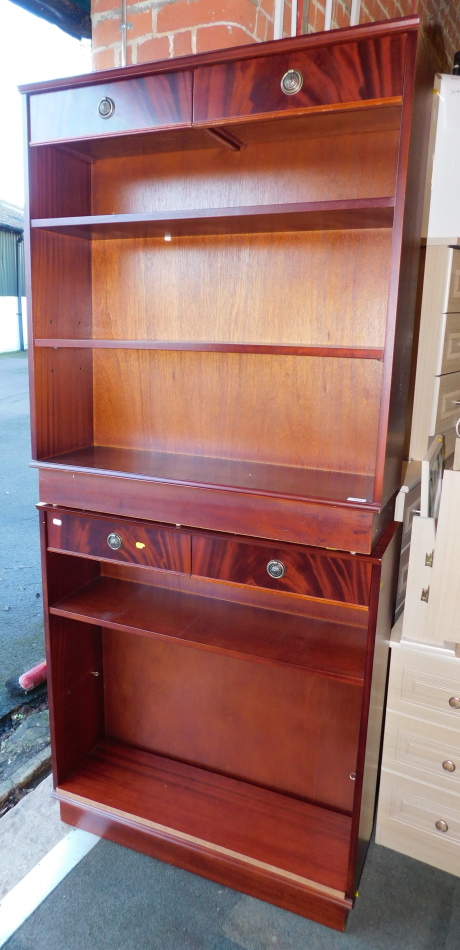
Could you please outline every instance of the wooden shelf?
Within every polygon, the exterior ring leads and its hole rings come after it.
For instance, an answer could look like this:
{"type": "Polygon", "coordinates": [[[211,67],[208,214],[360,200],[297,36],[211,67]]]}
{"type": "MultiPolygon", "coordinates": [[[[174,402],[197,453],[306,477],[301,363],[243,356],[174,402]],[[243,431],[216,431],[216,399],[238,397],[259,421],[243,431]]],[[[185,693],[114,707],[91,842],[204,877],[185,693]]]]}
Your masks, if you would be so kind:
{"type": "Polygon", "coordinates": [[[263,233],[299,231],[367,229],[392,227],[395,201],[394,197],[381,197],[334,201],[326,201],[230,208],[211,208],[163,213],[118,214],[74,217],[35,219],[31,222],[32,229],[39,229],[91,240],[134,238],[162,238],[166,240],[184,236],[250,233],[263,233]]]}
{"type": "Polygon", "coordinates": [[[373,501],[374,478],[364,474],[284,466],[209,457],[117,448],[91,445],[77,450],[32,462],[32,467],[57,469],[102,474],[115,474],[131,478],[149,480],[180,485],[220,489],[276,497],[294,497],[299,500],[339,504],[347,507],[368,510],[378,510],[378,506],[373,501]]]}
{"type": "Polygon", "coordinates": [[[252,607],[108,577],[100,577],[50,607],[51,614],[128,633],[181,642],[186,646],[256,662],[286,666],[361,686],[364,674],[366,643],[366,630],[361,626],[303,617],[271,610],[252,607]]]}
{"type": "Polygon", "coordinates": [[[370,359],[383,361],[384,348],[333,346],[335,345],[302,345],[259,343],[243,343],[203,341],[136,340],[84,339],[46,338],[34,340],[35,346],[47,348],[120,349],[182,351],[288,355],[331,357],[350,359],[370,359]]]}
{"type": "Polygon", "coordinates": [[[347,816],[231,778],[108,740],[98,745],[67,780],[58,785],[56,795],[60,800],[75,804],[90,803],[93,808],[109,809],[113,819],[133,823],[154,834],[177,839],[188,836],[197,847],[207,845],[243,862],[247,860],[286,871],[288,876],[299,875],[303,883],[315,883],[336,890],[330,897],[341,898],[345,892],[352,820],[347,816]]]}

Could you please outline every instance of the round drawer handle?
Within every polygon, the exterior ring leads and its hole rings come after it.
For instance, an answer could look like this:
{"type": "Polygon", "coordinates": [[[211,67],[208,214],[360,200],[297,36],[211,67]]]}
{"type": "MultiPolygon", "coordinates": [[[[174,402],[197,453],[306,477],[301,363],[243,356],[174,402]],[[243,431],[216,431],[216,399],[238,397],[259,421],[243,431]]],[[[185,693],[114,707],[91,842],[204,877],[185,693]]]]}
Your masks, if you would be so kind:
{"type": "Polygon", "coordinates": [[[437,820],[435,824],[436,829],[444,833],[448,831],[448,827],[447,823],[443,820],[437,820]]]}
{"type": "Polygon", "coordinates": [[[452,696],[449,700],[449,704],[452,708],[456,709],[460,709],[460,696],[452,696]]]}
{"type": "Polygon", "coordinates": [[[279,579],[283,577],[286,572],[286,568],[282,561],[275,559],[268,561],[267,567],[267,571],[270,576],[275,579],[279,579]]]}
{"type": "Polygon", "coordinates": [[[283,76],[281,80],[281,88],[284,94],[289,95],[293,95],[300,91],[303,85],[303,76],[301,72],[295,69],[289,69],[283,76]]]}
{"type": "Polygon", "coordinates": [[[113,550],[119,550],[122,546],[122,538],[117,532],[113,532],[108,535],[107,540],[108,546],[113,550]]]}
{"type": "Polygon", "coordinates": [[[443,769],[448,772],[452,773],[456,770],[456,766],[454,762],[451,760],[445,760],[442,764],[443,769]]]}
{"type": "Polygon", "coordinates": [[[113,100],[109,97],[105,97],[100,100],[97,109],[99,116],[105,119],[110,118],[114,114],[115,110],[115,104],[113,100]]]}

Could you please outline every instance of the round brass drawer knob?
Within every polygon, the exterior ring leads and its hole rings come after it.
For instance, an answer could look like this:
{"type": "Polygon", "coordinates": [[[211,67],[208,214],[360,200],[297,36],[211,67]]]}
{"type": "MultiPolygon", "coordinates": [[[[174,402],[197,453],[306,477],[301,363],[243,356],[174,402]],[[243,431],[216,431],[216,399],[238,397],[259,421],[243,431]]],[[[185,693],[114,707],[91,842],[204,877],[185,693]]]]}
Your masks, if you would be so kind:
{"type": "Polygon", "coordinates": [[[113,532],[108,535],[107,540],[108,546],[113,550],[119,550],[122,546],[122,538],[117,532],[113,532]]]}
{"type": "Polygon", "coordinates": [[[452,773],[456,770],[456,766],[454,762],[451,760],[445,760],[442,764],[443,769],[448,772],[452,773]]]}
{"type": "Polygon", "coordinates": [[[448,827],[447,823],[443,820],[437,820],[435,824],[436,829],[444,833],[448,831],[448,827]]]}
{"type": "Polygon", "coordinates": [[[303,85],[303,76],[301,72],[295,69],[289,69],[283,76],[281,80],[281,90],[287,95],[293,95],[300,91],[303,85]]]}
{"type": "Polygon", "coordinates": [[[460,696],[454,696],[449,699],[449,704],[452,708],[456,709],[460,709],[460,696]]]}
{"type": "Polygon", "coordinates": [[[279,579],[283,577],[286,572],[286,568],[282,561],[274,559],[268,562],[267,567],[267,571],[270,576],[275,579],[279,579]]]}
{"type": "Polygon", "coordinates": [[[113,100],[109,97],[105,97],[100,100],[98,106],[98,113],[102,118],[107,119],[113,115],[115,111],[115,104],[113,100]]]}

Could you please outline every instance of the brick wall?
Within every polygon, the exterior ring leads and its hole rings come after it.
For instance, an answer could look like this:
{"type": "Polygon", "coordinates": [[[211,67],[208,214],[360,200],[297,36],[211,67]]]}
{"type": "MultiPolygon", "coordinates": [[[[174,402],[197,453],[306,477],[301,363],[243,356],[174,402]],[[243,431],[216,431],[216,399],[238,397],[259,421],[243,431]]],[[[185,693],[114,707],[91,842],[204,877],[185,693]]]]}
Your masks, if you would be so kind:
{"type": "MultiPolygon", "coordinates": [[[[272,39],[273,31],[274,0],[127,0],[127,63],[140,63],[272,39]]],[[[454,52],[460,48],[460,5],[458,0],[361,0],[360,23],[371,22],[410,14],[416,10],[422,17],[435,60],[436,68],[442,71],[451,71],[454,52]]],[[[121,0],[92,0],[93,48],[93,67],[97,70],[121,65],[121,0]]],[[[303,32],[315,32],[324,29],[325,0],[304,0],[303,32]]],[[[348,26],[350,21],[351,0],[333,0],[332,27],[348,26]]],[[[285,0],[284,29],[286,35],[290,35],[291,0],[285,0]]]]}

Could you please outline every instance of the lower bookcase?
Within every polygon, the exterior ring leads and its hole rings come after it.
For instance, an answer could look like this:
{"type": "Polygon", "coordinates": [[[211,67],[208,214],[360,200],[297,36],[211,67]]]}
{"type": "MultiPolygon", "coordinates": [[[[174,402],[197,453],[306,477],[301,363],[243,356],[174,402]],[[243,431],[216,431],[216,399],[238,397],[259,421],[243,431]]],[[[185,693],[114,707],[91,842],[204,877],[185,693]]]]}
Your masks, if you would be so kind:
{"type": "MultiPolygon", "coordinates": [[[[170,551],[183,551],[182,572],[145,567],[144,542],[140,542],[143,565],[114,563],[112,550],[109,557],[83,556],[79,520],[71,539],[77,553],[66,553],[55,546],[65,541],[47,528],[46,511],[42,515],[48,655],[55,792],[63,820],[342,930],[351,905],[372,823],[374,765],[369,765],[383,699],[384,653],[373,650],[382,598],[379,594],[385,550],[394,547],[394,530],[370,561],[368,605],[353,605],[196,578],[187,570],[187,543],[183,529],[177,546],[171,528],[154,526],[170,551]],[[375,710],[367,719],[373,684],[375,710]]],[[[337,574],[350,556],[331,552],[337,574]]]]}

